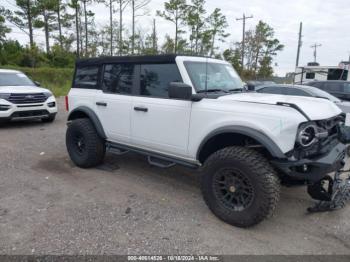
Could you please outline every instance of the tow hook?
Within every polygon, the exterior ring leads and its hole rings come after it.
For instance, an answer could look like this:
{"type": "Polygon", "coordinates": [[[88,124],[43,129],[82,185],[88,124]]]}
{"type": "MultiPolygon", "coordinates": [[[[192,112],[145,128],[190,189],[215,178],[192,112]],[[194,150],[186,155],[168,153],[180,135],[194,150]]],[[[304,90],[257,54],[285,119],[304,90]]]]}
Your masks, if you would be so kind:
{"type": "Polygon", "coordinates": [[[311,213],[318,212],[334,211],[345,207],[347,201],[350,201],[350,174],[347,179],[343,179],[340,177],[342,173],[350,172],[350,170],[340,170],[335,173],[334,179],[330,176],[326,176],[321,180],[315,183],[308,185],[307,189],[310,196],[314,199],[319,200],[314,206],[308,208],[307,211],[311,213]]]}

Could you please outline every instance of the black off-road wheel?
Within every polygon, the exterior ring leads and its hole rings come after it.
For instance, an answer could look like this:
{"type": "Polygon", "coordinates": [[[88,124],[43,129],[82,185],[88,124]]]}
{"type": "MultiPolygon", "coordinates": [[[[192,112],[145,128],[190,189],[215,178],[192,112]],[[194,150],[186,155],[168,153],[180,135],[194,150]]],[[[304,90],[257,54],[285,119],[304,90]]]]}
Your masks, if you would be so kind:
{"type": "Polygon", "coordinates": [[[70,123],[67,129],[66,136],[66,146],[70,157],[73,162],[78,166],[84,168],[88,168],[96,166],[102,163],[105,155],[105,142],[98,134],[94,126],[91,121],[87,118],[83,118],[74,120],[70,123]]]}
{"type": "Polygon", "coordinates": [[[241,227],[249,227],[259,223],[272,215],[279,199],[280,191],[280,181],[274,170],[264,156],[252,149],[236,146],[232,146],[220,150],[212,154],[206,161],[203,168],[202,180],[201,187],[203,196],[206,203],[213,213],[222,220],[234,226],[241,227]]]}

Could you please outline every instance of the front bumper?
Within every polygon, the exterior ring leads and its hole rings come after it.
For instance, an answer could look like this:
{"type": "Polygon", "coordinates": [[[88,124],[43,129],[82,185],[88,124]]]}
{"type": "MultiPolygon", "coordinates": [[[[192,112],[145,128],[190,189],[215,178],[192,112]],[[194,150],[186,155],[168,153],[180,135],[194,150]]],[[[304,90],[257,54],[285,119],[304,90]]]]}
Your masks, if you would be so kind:
{"type": "Polygon", "coordinates": [[[339,142],[335,147],[326,154],[313,158],[303,159],[295,161],[287,160],[276,160],[270,161],[277,169],[281,171],[286,175],[294,179],[299,180],[304,180],[308,181],[313,182],[319,181],[329,173],[340,170],[344,166],[345,162],[346,150],[347,146],[339,142]]]}
{"type": "Polygon", "coordinates": [[[0,99],[0,105],[3,109],[5,106],[9,108],[6,110],[1,110],[0,106],[0,120],[4,121],[13,120],[18,120],[35,119],[46,118],[57,113],[57,103],[55,98],[52,96],[42,103],[30,104],[13,104],[5,100],[0,99]],[[48,106],[55,102],[55,106],[48,106]]]}

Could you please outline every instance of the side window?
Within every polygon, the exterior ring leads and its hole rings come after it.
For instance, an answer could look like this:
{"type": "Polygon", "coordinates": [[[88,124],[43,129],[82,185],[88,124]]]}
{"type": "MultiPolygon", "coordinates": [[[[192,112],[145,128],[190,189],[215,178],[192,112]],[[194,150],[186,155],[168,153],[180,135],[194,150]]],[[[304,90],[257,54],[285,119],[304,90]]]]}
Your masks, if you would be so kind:
{"type": "Polygon", "coordinates": [[[76,88],[96,89],[97,87],[99,68],[99,66],[86,66],[82,67],[77,67],[75,75],[74,83],[73,87],[76,88]]]}
{"type": "Polygon", "coordinates": [[[324,89],[325,91],[334,92],[343,92],[342,84],[340,83],[335,82],[332,82],[325,84],[325,89],[324,89]]]}
{"type": "Polygon", "coordinates": [[[344,85],[344,92],[349,93],[350,93],[350,83],[346,83],[342,84],[344,85]]]}
{"type": "Polygon", "coordinates": [[[168,86],[170,82],[182,82],[182,79],[176,64],[142,64],[140,70],[140,95],[145,96],[157,97],[162,98],[168,98],[168,86]]]}
{"type": "Polygon", "coordinates": [[[293,88],[288,88],[287,91],[288,95],[297,96],[308,96],[310,97],[311,95],[304,91],[299,89],[293,88]]]}
{"type": "Polygon", "coordinates": [[[133,85],[134,73],[134,64],[106,64],[104,67],[104,71],[102,81],[103,91],[110,93],[127,94],[131,94],[133,85]]]}
{"type": "Polygon", "coordinates": [[[257,92],[261,93],[276,94],[284,94],[283,88],[276,86],[274,87],[266,87],[259,90],[257,92]]]}
{"type": "Polygon", "coordinates": [[[313,72],[307,72],[306,75],[306,79],[314,79],[315,77],[315,73],[313,72]]]}

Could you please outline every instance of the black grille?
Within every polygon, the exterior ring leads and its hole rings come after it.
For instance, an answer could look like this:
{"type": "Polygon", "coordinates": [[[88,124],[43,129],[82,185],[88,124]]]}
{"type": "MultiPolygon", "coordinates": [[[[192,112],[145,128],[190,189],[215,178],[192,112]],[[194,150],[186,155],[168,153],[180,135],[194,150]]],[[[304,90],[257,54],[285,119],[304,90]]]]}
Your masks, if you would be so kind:
{"type": "Polygon", "coordinates": [[[31,110],[29,111],[22,111],[14,112],[11,116],[11,118],[15,118],[30,117],[35,117],[49,115],[49,112],[46,110],[31,110]]]}
{"type": "Polygon", "coordinates": [[[42,103],[46,101],[47,97],[42,93],[12,93],[8,99],[8,101],[14,104],[23,104],[38,103],[42,103]]]}

